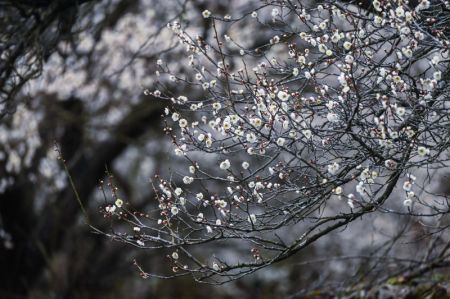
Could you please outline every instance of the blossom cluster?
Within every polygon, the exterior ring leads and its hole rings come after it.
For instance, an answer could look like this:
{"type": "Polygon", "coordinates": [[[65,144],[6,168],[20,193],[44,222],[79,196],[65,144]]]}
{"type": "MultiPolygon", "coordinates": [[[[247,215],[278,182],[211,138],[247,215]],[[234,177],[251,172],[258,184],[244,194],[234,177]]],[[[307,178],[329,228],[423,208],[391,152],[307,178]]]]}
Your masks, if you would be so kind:
{"type": "Polygon", "coordinates": [[[426,31],[429,2],[423,1],[414,9],[400,1],[387,1],[387,6],[373,0],[374,13],[366,15],[352,5],[341,5],[327,1],[318,7],[294,6],[288,3],[263,6],[242,16],[218,16],[208,9],[201,14],[212,26],[210,39],[205,39],[174,21],[168,25],[184,49],[186,70],[174,74],[162,56],[157,62],[158,76],[188,87],[187,91],[174,95],[162,86],[147,92],[167,102],[164,130],[172,143],[175,157],[180,161],[172,178],[156,177],[153,183],[159,207],[156,225],[160,239],[149,238],[148,242],[177,248],[171,256],[175,269],[209,276],[238,269],[245,272],[265,264],[264,257],[272,261],[286,258],[286,252],[299,250],[321,236],[324,225],[341,220],[343,225],[386,204],[394,190],[402,190],[407,193],[399,205],[392,205],[401,213],[411,211],[415,204],[424,204],[415,188],[424,188],[414,174],[438,161],[444,166],[442,153],[448,146],[448,131],[441,130],[450,122],[443,77],[447,76],[443,62],[449,58],[448,43],[437,25],[436,30],[426,31]],[[185,245],[198,244],[237,237],[257,245],[256,249],[249,244],[250,261],[244,266],[214,257],[208,265],[196,268],[194,258],[181,249],[185,245]],[[233,29],[241,23],[250,24],[265,31],[263,45],[256,48],[241,46],[245,43],[233,29]],[[303,224],[294,243],[288,246],[278,232],[287,227],[296,227],[299,223],[303,224]]]}

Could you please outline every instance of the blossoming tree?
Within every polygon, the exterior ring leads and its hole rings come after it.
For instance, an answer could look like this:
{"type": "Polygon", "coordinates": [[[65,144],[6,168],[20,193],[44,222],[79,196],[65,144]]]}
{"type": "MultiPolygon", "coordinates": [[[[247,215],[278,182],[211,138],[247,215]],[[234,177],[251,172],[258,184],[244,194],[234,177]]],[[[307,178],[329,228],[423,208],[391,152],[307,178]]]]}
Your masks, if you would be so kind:
{"type": "MultiPolygon", "coordinates": [[[[374,1],[367,9],[347,1],[323,1],[319,4],[310,5],[304,1],[261,1],[256,7],[237,15],[216,15],[214,11],[204,10],[202,15],[210,30],[202,35],[174,21],[167,25],[185,49],[186,57],[176,62],[186,64],[179,72],[172,72],[171,61],[165,61],[163,54],[157,62],[159,79],[144,92],[165,102],[164,131],[173,145],[175,164],[167,174],[156,174],[152,180],[157,208],[139,212],[113,191],[113,200],[104,206],[103,214],[131,226],[126,233],[105,232],[111,237],[141,248],[166,250],[170,272],[150,273],[136,263],[143,277],[192,275],[196,280],[217,283],[233,280],[298,254],[326,237],[351,229],[355,222],[362,220],[367,234],[374,218],[389,215],[422,225],[423,233],[431,237],[415,245],[421,250],[402,262],[397,260],[398,271],[408,279],[448,265],[449,244],[444,217],[449,212],[448,197],[433,184],[448,168],[448,148],[450,135],[449,92],[449,25],[446,15],[449,5],[446,1],[421,1],[415,5],[402,1],[374,1]],[[239,28],[252,27],[254,36],[241,36],[239,28]],[[174,94],[174,85],[184,88],[185,92],[174,94]]],[[[373,257],[374,269],[390,263],[400,252],[393,246],[409,233],[405,227],[376,249],[387,259],[373,257]]],[[[383,279],[398,274],[384,273],[383,279]]]]}

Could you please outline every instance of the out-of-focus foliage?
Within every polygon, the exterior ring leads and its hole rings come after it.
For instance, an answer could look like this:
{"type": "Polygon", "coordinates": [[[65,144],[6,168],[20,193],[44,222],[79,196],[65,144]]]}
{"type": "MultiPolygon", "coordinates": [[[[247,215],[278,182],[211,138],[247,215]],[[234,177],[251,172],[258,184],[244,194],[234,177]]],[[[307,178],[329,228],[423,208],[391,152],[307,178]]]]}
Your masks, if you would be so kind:
{"type": "Polygon", "coordinates": [[[91,0],[69,0],[61,1],[39,0],[20,0],[16,1],[2,0],[0,4],[0,53],[0,116],[14,112],[17,106],[17,102],[21,100],[17,95],[26,83],[33,79],[38,78],[42,73],[43,65],[61,41],[74,42],[75,33],[73,29],[75,22],[93,7],[89,3],[97,1],[91,0]]]}

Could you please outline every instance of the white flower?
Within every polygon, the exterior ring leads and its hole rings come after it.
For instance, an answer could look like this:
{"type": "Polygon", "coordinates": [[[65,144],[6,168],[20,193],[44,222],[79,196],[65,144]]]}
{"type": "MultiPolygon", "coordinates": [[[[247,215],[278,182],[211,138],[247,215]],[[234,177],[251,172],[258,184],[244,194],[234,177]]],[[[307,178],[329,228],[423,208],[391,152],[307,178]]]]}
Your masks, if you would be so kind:
{"type": "Polygon", "coordinates": [[[395,9],[396,16],[400,18],[404,16],[405,11],[404,11],[403,7],[399,6],[400,7],[397,7],[396,11],[395,9]]]}
{"type": "Polygon", "coordinates": [[[251,119],[250,118],[250,122],[253,126],[257,127],[260,127],[262,124],[262,120],[260,118],[256,117],[251,119]]]}
{"type": "Polygon", "coordinates": [[[189,172],[192,174],[194,174],[196,170],[196,168],[195,167],[191,165],[190,167],[189,165],[189,172]]]}
{"type": "Polygon", "coordinates": [[[135,227],[134,226],[133,231],[138,232],[140,232],[141,228],[140,230],[140,227],[135,227]]]}
{"type": "Polygon", "coordinates": [[[418,150],[418,154],[423,157],[424,156],[429,154],[430,152],[431,151],[427,148],[423,146],[419,146],[417,152],[418,150]]]}
{"type": "Polygon", "coordinates": [[[175,260],[176,260],[180,257],[179,256],[177,252],[173,252],[172,254],[172,258],[175,260]]]}
{"type": "Polygon", "coordinates": [[[252,132],[246,135],[246,137],[247,142],[248,142],[252,143],[256,141],[256,135],[252,132]]]}
{"type": "Polygon", "coordinates": [[[431,61],[432,64],[435,65],[439,63],[441,59],[440,58],[438,55],[437,55],[433,56],[433,57],[431,61]]]}
{"type": "Polygon", "coordinates": [[[346,55],[345,60],[346,63],[348,64],[352,64],[354,61],[354,57],[351,55],[346,55]]]}
{"type": "Polygon", "coordinates": [[[257,219],[256,218],[255,214],[250,214],[247,220],[249,222],[252,224],[255,224],[257,219]]]}
{"type": "Polygon", "coordinates": [[[194,178],[188,176],[184,176],[183,179],[184,184],[191,184],[194,180],[194,178]]]}
{"type": "Polygon", "coordinates": [[[409,181],[405,181],[403,185],[403,189],[408,192],[411,191],[412,185],[413,184],[409,181]]]}
{"type": "Polygon", "coordinates": [[[337,106],[337,102],[332,100],[329,101],[325,104],[328,109],[331,110],[335,107],[337,106]]]}
{"type": "Polygon", "coordinates": [[[338,122],[339,120],[338,115],[334,113],[331,113],[331,112],[327,114],[327,120],[334,123],[334,122],[338,122]]]}
{"type": "Polygon", "coordinates": [[[341,166],[337,163],[335,162],[332,164],[328,165],[328,172],[333,175],[336,174],[340,167],[341,166]]]}
{"type": "Polygon", "coordinates": [[[403,201],[403,205],[406,207],[411,207],[412,205],[412,200],[409,198],[408,198],[403,201]]]}
{"type": "Polygon", "coordinates": [[[172,114],[172,120],[174,121],[178,121],[180,116],[179,114],[175,112],[175,113],[172,114]]]}
{"type": "Polygon", "coordinates": [[[212,143],[212,139],[208,137],[205,142],[205,143],[207,147],[211,147],[212,143]]]}
{"type": "Polygon", "coordinates": [[[302,65],[306,63],[306,59],[305,56],[298,56],[297,61],[298,63],[302,65]]]}
{"type": "Polygon", "coordinates": [[[233,114],[234,115],[230,115],[230,121],[234,124],[235,124],[239,121],[239,117],[237,115],[233,114]]]}
{"type": "Polygon", "coordinates": [[[298,68],[293,68],[293,73],[292,71],[293,76],[298,76],[299,72],[298,68]]]}
{"type": "Polygon", "coordinates": [[[182,156],[183,155],[183,151],[181,149],[177,148],[175,149],[174,150],[176,155],[178,156],[182,156]]]}
{"type": "Polygon", "coordinates": [[[211,227],[212,226],[207,225],[209,226],[206,226],[206,229],[207,233],[212,233],[213,231],[211,227]]]}
{"type": "Polygon", "coordinates": [[[325,30],[327,25],[327,23],[325,20],[323,23],[322,21],[319,25],[319,27],[321,30],[325,30]]]}
{"type": "Polygon", "coordinates": [[[216,205],[223,209],[226,208],[227,204],[228,203],[224,200],[216,200],[215,203],[216,205]]]}
{"type": "Polygon", "coordinates": [[[379,24],[383,23],[383,18],[379,16],[375,16],[373,19],[373,21],[376,23],[374,24],[379,24]]]}
{"type": "Polygon", "coordinates": [[[213,264],[213,268],[215,271],[219,271],[220,270],[220,266],[215,262],[213,264]]]}
{"type": "Polygon", "coordinates": [[[115,206],[118,206],[116,207],[121,208],[123,205],[123,200],[119,198],[115,201],[115,206]]]}
{"type": "MultiPolygon", "coordinates": [[[[405,35],[409,35],[411,33],[411,29],[410,28],[405,26],[406,27],[402,27],[400,31],[401,33],[401,34],[405,35]]],[[[412,55],[412,50],[408,48],[411,52],[412,55]]],[[[409,57],[411,57],[410,55],[409,57]]]]}
{"type": "Polygon", "coordinates": [[[409,48],[402,48],[402,52],[407,58],[411,58],[413,54],[412,50],[409,48]]]}
{"type": "Polygon", "coordinates": [[[279,138],[278,138],[276,142],[278,146],[283,146],[285,142],[285,139],[281,137],[279,138]]]}
{"type": "Polygon", "coordinates": [[[202,12],[202,16],[205,18],[209,18],[211,16],[211,12],[209,10],[205,10],[202,12]]]}
{"type": "Polygon", "coordinates": [[[437,81],[441,80],[442,76],[442,75],[441,71],[436,71],[433,75],[434,79],[437,81]]]}
{"type": "Polygon", "coordinates": [[[401,116],[405,115],[406,110],[405,107],[397,107],[397,109],[395,109],[395,114],[396,112],[398,116],[403,117],[401,116]]]}
{"type": "Polygon", "coordinates": [[[202,222],[204,218],[204,217],[203,213],[199,213],[197,216],[197,222],[202,222]]]}
{"type": "Polygon", "coordinates": [[[255,11],[253,11],[251,15],[254,19],[255,18],[258,16],[258,13],[255,11]]]}
{"type": "Polygon", "coordinates": [[[188,102],[188,98],[185,96],[180,96],[176,99],[178,99],[178,102],[183,104],[184,103],[188,102]]]}
{"type": "Polygon", "coordinates": [[[242,163],[242,168],[244,169],[248,169],[249,165],[249,163],[245,161],[242,163]]]}
{"type": "Polygon", "coordinates": [[[375,10],[379,11],[383,10],[381,8],[381,4],[379,0],[374,0],[372,3],[373,7],[374,5],[375,10]]]}
{"type": "Polygon", "coordinates": [[[271,14],[273,18],[274,18],[279,15],[279,10],[277,8],[273,8],[271,14]]]}
{"type": "Polygon", "coordinates": [[[174,205],[171,209],[172,216],[173,215],[177,215],[179,213],[179,209],[175,206],[174,205]]]}
{"type": "Polygon", "coordinates": [[[312,132],[310,130],[306,129],[304,130],[302,130],[302,134],[308,139],[310,139],[312,136],[312,132]]]}
{"type": "Polygon", "coordinates": [[[341,194],[343,190],[342,187],[338,186],[340,187],[335,188],[335,194],[340,195],[341,194]]]}
{"type": "Polygon", "coordinates": [[[428,9],[430,6],[430,1],[428,0],[423,0],[419,3],[420,4],[416,6],[416,11],[425,10],[423,9],[428,9]]]}
{"type": "Polygon", "coordinates": [[[405,15],[405,19],[407,22],[411,22],[413,20],[413,16],[411,12],[406,12],[405,15]]]}
{"type": "Polygon", "coordinates": [[[186,119],[180,119],[179,121],[179,125],[181,128],[185,128],[186,127],[188,123],[186,119]]]}
{"type": "Polygon", "coordinates": [[[333,43],[337,43],[340,39],[341,38],[339,33],[337,32],[332,35],[331,40],[333,43]]]}
{"type": "Polygon", "coordinates": [[[277,35],[273,37],[270,41],[272,44],[276,44],[280,42],[280,37],[277,35]]]}
{"type": "Polygon", "coordinates": [[[346,50],[350,50],[350,49],[352,45],[353,44],[348,41],[345,41],[343,45],[346,50]]]}
{"type": "Polygon", "coordinates": [[[364,181],[370,177],[370,172],[368,168],[365,168],[361,173],[360,175],[360,179],[364,181]]]}
{"type": "Polygon", "coordinates": [[[201,201],[204,197],[203,193],[199,192],[201,193],[197,193],[196,196],[197,200],[200,201],[201,201]]]}
{"type": "Polygon", "coordinates": [[[114,205],[109,206],[105,207],[106,212],[113,213],[115,212],[116,208],[116,206],[114,205]]]}
{"type": "Polygon", "coordinates": [[[363,182],[362,181],[360,182],[356,185],[356,191],[362,196],[366,195],[365,194],[366,189],[363,182]]]}
{"type": "Polygon", "coordinates": [[[325,53],[327,50],[327,49],[326,45],[322,44],[319,44],[318,48],[321,53],[325,53]]]}
{"type": "Polygon", "coordinates": [[[289,94],[283,91],[279,91],[277,95],[278,98],[282,101],[287,101],[289,98],[289,94]]]}
{"type": "Polygon", "coordinates": [[[181,188],[177,187],[175,190],[175,193],[177,196],[181,195],[182,191],[183,192],[181,188]]]}
{"type": "Polygon", "coordinates": [[[228,159],[225,160],[220,163],[220,169],[225,170],[229,169],[230,167],[230,163],[228,159]]]}
{"type": "Polygon", "coordinates": [[[397,167],[397,162],[394,161],[394,160],[388,159],[390,160],[386,160],[385,163],[386,168],[393,170],[394,169],[397,167]]]}
{"type": "Polygon", "coordinates": [[[353,200],[349,198],[347,202],[347,203],[351,209],[354,209],[354,205],[353,200]]]}

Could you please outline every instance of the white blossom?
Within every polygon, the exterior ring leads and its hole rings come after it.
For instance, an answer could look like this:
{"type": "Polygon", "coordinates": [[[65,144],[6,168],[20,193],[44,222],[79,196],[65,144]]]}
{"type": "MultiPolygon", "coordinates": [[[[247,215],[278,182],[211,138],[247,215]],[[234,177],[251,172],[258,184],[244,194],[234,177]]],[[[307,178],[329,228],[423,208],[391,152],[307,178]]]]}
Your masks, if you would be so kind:
{"type": "Polygon", "coordinates": [[[247,220],[252,224],[255,224],[257,220],[256,215],[254,214],[250,214],[247,220]]]}
{"type": "Polygon", "coordinates": [[[278,146],[283,146],[285,142],[285,139],[281,137],[279,138],[278,138],[276,142],[278,146]]]}
{"type": "Polygon", "coordinates": [[[289,94],[283,91],[279,91],[277,95],[278,98],[282,101],[287,101],[289,98],[289,94]]]}
{"type": "Polygon", "coordinates": [[[339,118],[337,114],[331,112],[327,114],[327,120],[334,123],[339,121],[339,118]]]}
{"type": "Polygon", "coordinates": [[[191,184],[194,180],[194,178],[188,176],[184,176],[183,179],[183,183],[186,184],[191,184]]]}
{"type": "Polygon", "coordinates": [[[429,155],[430,151],[429,149],[423,146],[419,146],[417,150],[418,154],[423,157],[424,156],[429,155]]]}
{"type": "Polygon", "coordinates": [[[123,200],[119,198],[117,200],[116,198],[115,205],[116,206],[119,208],[121,208],[123,205],[123,200]]]}
{"type": "Polygon", "coordinates": [[[340,167],[340,165],[336,162],[333,163],[329,165],[328,166],[328,172],[333,175],[336,174],[340,167]]]}
{"type": "Polygon", "coordinates": [[[231,164],[230,163],[228,159],[227,159],[223,161],[222,161],[219,166],[220,166],[220,169],[225,170],[229,169],[231,164]]]}
{"type": "Polygon", "coordinates": [[[211,16],[211,12],[209,10],[205,10],[202,12],[202,16],[205,18],[209,18],[211,16]]]}
{"type": "Polygon", "coordinates": [[[171,209],[172,216],[173,215],[177,215],[179,213],[179,209],[175,206],[174,205],[171,209]]]}

